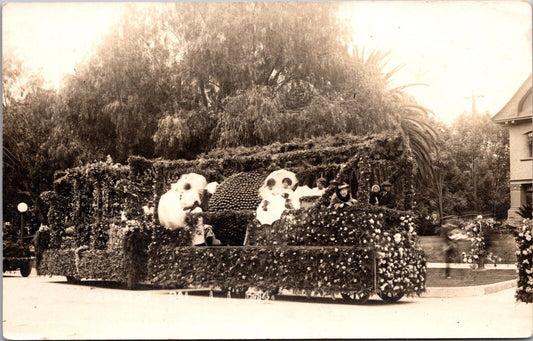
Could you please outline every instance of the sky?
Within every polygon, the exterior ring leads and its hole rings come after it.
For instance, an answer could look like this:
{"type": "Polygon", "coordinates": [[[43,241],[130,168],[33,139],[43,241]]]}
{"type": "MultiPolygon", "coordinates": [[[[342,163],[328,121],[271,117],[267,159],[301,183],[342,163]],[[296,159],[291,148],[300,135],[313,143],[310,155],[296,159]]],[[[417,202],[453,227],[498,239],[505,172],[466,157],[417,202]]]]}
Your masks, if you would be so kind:
{"type": "MultiPolygon", "coordinates": [[[[356,1],[343,3],[338,16],[349,23],[356,45],[368,53],[374,49],[390,52],[388,67],[403,66],[394,76],[391,86],[415,83],[427,84],[406,89],[422,105],[434,112],[443,121],[449,123],[458,115],[464,112],[471,112],[471,101],[472,91],[481,97],[476,98],[477,111],[495,114],[504,106],[532,71],[531,8],[529,1],[507,0],[503,1],[356,1]]],[[[74,72],[76,64],[82,61],[110,27],[119,20],[125,3],[14,3],[4,4],[2,12],[2,42],[3,54],[12,54],[23,61],[25,67],[43,75],[51,87],[59,87],[63,76],[74,72]]]]}

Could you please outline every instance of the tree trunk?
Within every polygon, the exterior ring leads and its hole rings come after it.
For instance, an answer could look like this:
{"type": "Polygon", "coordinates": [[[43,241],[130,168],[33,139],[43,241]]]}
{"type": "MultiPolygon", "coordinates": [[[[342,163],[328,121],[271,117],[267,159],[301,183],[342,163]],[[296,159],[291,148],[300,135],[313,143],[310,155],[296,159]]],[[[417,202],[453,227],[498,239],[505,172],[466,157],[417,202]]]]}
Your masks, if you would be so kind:
{"type": "Polygon", "coordinates": [[[439,223],[440,227],[442,225],[443,215],[443,178],[441,175],[438,180],[438,184],[437,185],[438,189],[438,193],[439,211],[439,223]]]}

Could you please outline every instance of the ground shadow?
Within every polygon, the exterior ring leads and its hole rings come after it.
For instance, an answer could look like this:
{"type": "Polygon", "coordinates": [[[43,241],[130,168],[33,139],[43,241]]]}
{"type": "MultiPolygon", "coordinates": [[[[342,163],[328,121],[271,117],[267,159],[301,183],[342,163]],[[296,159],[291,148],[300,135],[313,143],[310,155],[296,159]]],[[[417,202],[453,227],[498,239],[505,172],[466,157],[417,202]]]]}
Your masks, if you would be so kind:
{"type": "MultiPolygon", "coordinates": [[[[358,304],[338,298],[315,296],[305,296],[285,294],[286,295],[274,295],[274,301],[292,302],[299,303],[316,303],[325,304],[348,305],[380,306],[389,305],[401,305],[413,303],[409,301],[400,301],[392,303],[386,302],[375,296],[370,299],[364,304],[358,304]]],[[[134,291],[159,291],[163,294],[170,295],[176,295],[181,292],[182,295],[186,294],[190,296],[224,298],[228,298],[227,293],[219,290],[201,289],[184,289],[168,288],[146,284],[141,284],[134,291]]],[[[110,289],[125,290],[129,290],[125,284],[113,281],[97,280],[83,280],[76,283],[69,283],[66,281],[51,281],[51,283],[66,285],[74,285],[110,289]]],[[[231,299],[245,299],[245,292],[231,293],[231,299]]]]}
{"type": "MultiPolygon", "coordinates": [[[[93,287],[111,289],[125,290],[129,290],[126,284],[114,281],[96,280],[82,280],[75,283],[70,283],[65,280],[63,281],[50,281],[50,283],[58,284],[71,285],[75,285],[89,287],[93,287]]],[[[134,291],[160,290],[164,288],[156,286],[147,284],[139,284],[134,291]]]]}
{"type": "MultiPolygon", "coordinates": [[[[315,303],[326,304],[349,305],[379,306],[390,305],[399,305],[410,304],[413,302],[407,301],[402,301],[402,300],[392,303],[383,301],[376,296],[370,299],[365,304],[356,304],[352,302],[346,301],[341,298],[324,297],[316,296],[306,297],[308,296],[286,295],[275,295],[274,301],[292,302],[299,303],[315,303]]],[[[197,291],[188,292],[187,294],[193,296],[207,296],[211,295],[214,297],[218,297],[222,298],[227,297],[225,293],[220,291],[214,291],[210,294],[210,290],[199,290],[197,291]]],[[[237,294],[231,294],[231,299],[245,299],[245,293],[239,293],[237,294]]],[[[177,292],[181,290],[176,290],[171,293],[177,292]]]]}
{"type": "Polygon", "coordinates": [[[12,274],[3,274],[3,277],[6,278],[15,278],[17,277],[22,278],[26,278],[20,275],[12,274]]]}

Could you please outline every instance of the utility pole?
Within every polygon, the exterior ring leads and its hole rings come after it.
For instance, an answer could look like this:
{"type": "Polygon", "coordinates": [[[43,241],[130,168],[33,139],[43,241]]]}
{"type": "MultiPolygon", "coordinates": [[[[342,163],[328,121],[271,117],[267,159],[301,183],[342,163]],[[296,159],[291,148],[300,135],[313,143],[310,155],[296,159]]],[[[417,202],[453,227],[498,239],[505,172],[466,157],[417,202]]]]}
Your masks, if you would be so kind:
{"type": "MultiPolygon", "coordinates": [[[[473,143],[472,148],[472,178],[473,194],[473,198],[474,208],[476,212],[478,210],[477,193],[477,187],[475,157],[476,150],[473,143]]],[[[475,120],[477,116],[476,103],[476,98],[483,98],[485,95],[476,95],[472,88],[472,95],[469,97],[465,97],[465,99],[471,99],[472,103],[472,119],[471,117],[472,125],[472,137],[474,137],[474,133],[473,129],[475,120]]]]}
{"type": "Polygon", "coordinates": [[[472,95],[468,97],[465,97],[465,99],[471,99],[472,101],[472,117],[476,116],[477,115],[476,102],[475,98],[482,98],[485,96],[483,95],[476,95],[473,89],[472,91],[472,95]]]}

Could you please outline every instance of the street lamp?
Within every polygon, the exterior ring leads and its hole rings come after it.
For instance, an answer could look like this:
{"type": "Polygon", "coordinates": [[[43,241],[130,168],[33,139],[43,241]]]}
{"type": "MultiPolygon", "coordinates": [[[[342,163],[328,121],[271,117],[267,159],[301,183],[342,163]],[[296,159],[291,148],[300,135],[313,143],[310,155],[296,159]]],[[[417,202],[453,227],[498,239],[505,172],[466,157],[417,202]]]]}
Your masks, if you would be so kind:
{"type": "Polygon", "coordinates": [[[23,214],[28,210],[28,206],[26,203],[22,202],[21,202],[17,205],[17,209],[21,214],[21,225],[19,238],[19,242],[22,247],[23,245],[24,226],[23,218],[23,214]]]}

